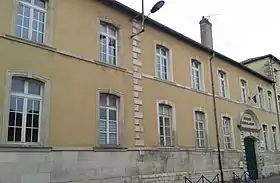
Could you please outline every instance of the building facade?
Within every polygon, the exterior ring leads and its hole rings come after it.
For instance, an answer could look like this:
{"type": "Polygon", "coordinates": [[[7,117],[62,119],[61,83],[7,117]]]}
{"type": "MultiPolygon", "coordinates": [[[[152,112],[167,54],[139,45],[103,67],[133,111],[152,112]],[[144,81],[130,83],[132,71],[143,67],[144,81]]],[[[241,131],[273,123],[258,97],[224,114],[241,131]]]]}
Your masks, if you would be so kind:
{"type": "MultiPolygon", "coordinates": [[[[0,97],[1,135],[0,158],[0,182],[11,183],[43,183],[134,182],[151,182],[161,180],[173,182],[182,182],[182,177],[187,176],[194,180],[202,174],[214,177],[219,171],[217,155],[217,143],[212,98],[209,58],[214,54],[213,69],[219,139],[221,146],[222,163],[225,179],[230,179],[233,172],[238,174],[247,170],[254,170],[259,177],[277,174],[280,170],[279,129],[273,79],[255,69],[250,68],[214,51],[207,39],[207,45],[198,43],[148,18],[145,33],[130,37],[141,29],[141,22],[135,17],[139,13],[113,0],[104,1],[86,0],[2,0],[0,8],[0,56],[1,62],[0,97]]],[[[211,24],[202,18],[201,29],[211,30],[211,24]]]]}

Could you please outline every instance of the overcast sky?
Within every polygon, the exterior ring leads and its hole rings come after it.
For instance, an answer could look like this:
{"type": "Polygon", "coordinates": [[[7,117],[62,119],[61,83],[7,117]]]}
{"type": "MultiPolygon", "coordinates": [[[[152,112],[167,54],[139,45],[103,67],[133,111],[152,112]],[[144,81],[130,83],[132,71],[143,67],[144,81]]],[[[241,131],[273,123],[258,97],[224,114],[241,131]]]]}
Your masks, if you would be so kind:
{"type": "MultiPolygon", "coordinates": [[[[270,53],[279,58],[280,58],[280,28],[279,24],[280,20],[280,0],[205,0],[164,0],[167,2],[162,9],[150,17],[155,20],[185,35],[190,38],[200,42],[199,21],[202,16],[215,15],[210,18],[213,26],[213,30],[214,50],[215,50],[237,61],[242,61],[248,58],[264,55],[270,53]]],[[[117,0],[120,2],[136,10],[141,11],[141,0],[117,0]]],[[[150,9],[158,0],[145,0],[145,12],[148,13],[150,9]]]]}

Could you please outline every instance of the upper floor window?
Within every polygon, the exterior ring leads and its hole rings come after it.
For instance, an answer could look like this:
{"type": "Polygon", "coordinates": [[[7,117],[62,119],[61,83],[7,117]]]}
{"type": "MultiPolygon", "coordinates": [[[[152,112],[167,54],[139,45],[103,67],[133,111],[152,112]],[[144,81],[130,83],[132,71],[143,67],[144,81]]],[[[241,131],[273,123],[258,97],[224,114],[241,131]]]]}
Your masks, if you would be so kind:
{"type": "Polygon", "coordinates": [[[268,147],[268,134],[267,125],[263,124],[262,127],[263,136],[263,140],[265,148],[265,150],[266,150],[270,149],[268,147]]]}
{"type": "Polygon", "coordinates": [[[109,64],[113,65],[117,65],[117,29],[113,26],[109,24],[101,22],[100,25],[100,61],[109,64]]]}
{"type": "Polygon", "coordinates": [[[279,86],[280,85],[279,81],[278,70],[276,69],[274,69],[274,74],[273,72],[274,76],[274,80],[277,86],[278,85],[279,86]]]}
{"type": "Polygon", "coordinates": [[[259,106],[260,108],[264,108],[264,103],[263,88],[261,87],[257,87],[258,92],[259,106]]]}
{"type": "Polygon", "coordinates": [[[226,93],[228,92],[227,89],[228,91],[227,86],[227,74],[223,71],[218,71],[219,87],[220,91],[219,89],[220,96],[225,97],[227,97],[228,94],[226,93]]]}
{"type": "Polygon", "coordinates": [[[248,89],[247,82],[244,80],[240,80],[241,89],[241,93],[242,101],[243,103],[247,103],[248,97],[248,89]]]}
{"type": "Polygon", "coordinates": [[[117,145],[118,143],[118,130],[119,102],[119,97],[115,96],[116,95],[101,93],[100,96],[99,103],[100,101],[99,108],[99,144],[102,145],[117,145]]]}
{"type": "Polygon", "coordinates": [[[225,149],[231,149],[233,148],[232,143],[231,127],[231,119],[227,117],[223,117],[222,120],[223,118],[223,131],[224,139],[225,149]]]}
{"type": "Polygon", "coordinates": [[[205,115],[204,113],[199,111],[195,111],[195,123],[196,139],[196,147],[206,147],[205,126],[205,115]]]}
{"type": "Polygon", "coordinates": [[[279,111],[280,109],[280,95],[277,95],[278,107],[279,111]]]}
{"type": "Polygon", "coordinates": [[[39,137],[41,117],[43,93],[43,83],[36,80],[19,77],[12,77],[12,83],[10,97],[10,106],[9,113],[8,130],[7,141],[13,143],[38,143],[40,138],[39,137]]]}
{"type": "Polygon", "coordinates": [[[172,146],[172,125],[171,127],[172,119],[172,107],[169,105],[163,104],[159,104],[159,112],[158,119],[159,127],[160,145],[163,146],[172,146]]]}
{"type": "Polygon", "coordinates": [[[277,131],[275,126],[272,126],[272,136],[273,140],[274,150],[277,150],[278,149],[277,140],[277,131]]]}
{"type": "Polygon", "coordinates": [[[268,101],[267,99],[268,110],[271,111],[272,111],[272,107],[273,109],[272,104],[272,92],[271,91],[267,91],[267,95],[268,99],[267,97],[268,101]]]}
{"type": "Polygon", "coordinates": [[[156,75],[159,79],[166,80],[170,79],[170,65],[169,50],[167,48],[157,45],[156,48],[156,75]]]}
{"type": "Polygon", "coordinates": [[[44,42],[45,33],[46,19],[46,4],[47,4],[45,0],[18,0],[17,14],[16,19],[16,30],[15,34],[19,37],[25,39],[40,43],[44,42]]]}
{"type": "Polygon", "coordinates": [[[201,63],[196,60],[192,60],[191,62],[192,78],[192,88],[199,90],[203,89],[202,88],[202,74],[201,63]]]}

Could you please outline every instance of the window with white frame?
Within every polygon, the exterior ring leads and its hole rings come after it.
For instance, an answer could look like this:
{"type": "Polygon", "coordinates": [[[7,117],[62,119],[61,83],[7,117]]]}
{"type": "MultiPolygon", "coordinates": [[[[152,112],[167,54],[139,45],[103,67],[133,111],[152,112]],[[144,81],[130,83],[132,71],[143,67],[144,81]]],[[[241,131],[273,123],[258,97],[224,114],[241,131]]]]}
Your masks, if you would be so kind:
{"type": "Polygon", "coordinates": [[[268,132],[267,125],[263,124],[262,127],[263,137],[263,141],[265,150],[266,150],[270,149],[268,147],[268,132]]]}
{"type": "Polygon", "coordinates": [[[257,87],[258,92],[259,106],[260,108],[264,108],[264,101],[263,88],[261,87],[257,87]]]}
{"type": "Polygon", "coordinates": [[[224,117],[222,118],[223,122],[223,130],[225,149],[231,149],[233,148],[232,141],[231,125],[231,119],[227,117],[224,117]]]}
{"type": "Polygon", "coordinates": [[[43,88],[43,83],[36,80],[19,77],[13,77],[12,80],[11,90],[10,97],[10,102],[9,117],[8,126],[7,143],[38,143],[39,141],[42,110],[43,88]]]}
{"type": "Polygon", "coordinates": [[[274,150],[278,150],[277,137],[277,131],[275,126],[272,126],[272,136],[273,140],[274,150]]]}
{"type": "Polygon", "coordinates": [[[168,105],[164,104],[159,104],[159,112],[158,119],[159,127],[160,145],[163,146],[172,146],[172,124],[171,126],[172,120],[172,107],[168,105]]]}
{"type": "Polygon", "coordinates": [[[15,33],[18,37],[36,42],[41,43],[45,42],[44,41],[45,34],[46,20],[46,8],[47,4],[46,0],[18,0],[17,14],[16,19],[16,29],[15,33]]]}
{"type": "Polygon", "coordinates": [[[206,147],[206,142],[205,125],[205,114],[203,112],[199,111],[195,111],[195,123],[196,139],[196,147],[206,147]]]}
{"type": "Polygon", "coordinates": [[[99,112],[99,144],[102,145],[117,145],[118,143],[118,130],[119,102],[119,97],[111,94],[101,93],[100,96],[99,103],[100,101],[99,112]]]}
{"type": "Polygon", "coordinates": [[[218,71],[219,86],[220,92],[219,91],[220,95],[220,96],[225,97],[227,97],[228,94],[226,93],[228,92],[227,89],[228,91],[227,86],[227,76],[226,72],[222,71],[218,71]]]}
{"type": "Polygon", "coordinates": [[[170,61],[169,50],[167,48],[157,45],[156,48],[156,75],[159,79],[166,80],[170,79],[170,61]]]}
{"type": "Polygon", "coordinates": [[[272,102],[272,92],[271,91],[267,91],[267,98],[268,96],[267,101],[267,105],[269,106],[267,106],[269,111],[272,111],[273,107],[271,106],[273,105],[272,102]]]}
{"type": "Polygon", "coordinates": [[[192,59],[191,62],[192,78],[192,88],[199,90],[203,89],[202,88],[202,72],[201,63],[199,61],[192,59]]]}
{"type": "Polygon", "coordinates": [[[117,65],[117,36],[118,32],[117,28],[110,24],[102,22],[100,22],[100,61],[105,63],[113,65],[117,65]]]}
{"type": "Polygon", "coordinates": [[[241,89],[241,93],[242,101],[243,103],[247,103],[248,99],[248,89],[247,82],[245,80],[241,79],[240,81],[241,89]]]}

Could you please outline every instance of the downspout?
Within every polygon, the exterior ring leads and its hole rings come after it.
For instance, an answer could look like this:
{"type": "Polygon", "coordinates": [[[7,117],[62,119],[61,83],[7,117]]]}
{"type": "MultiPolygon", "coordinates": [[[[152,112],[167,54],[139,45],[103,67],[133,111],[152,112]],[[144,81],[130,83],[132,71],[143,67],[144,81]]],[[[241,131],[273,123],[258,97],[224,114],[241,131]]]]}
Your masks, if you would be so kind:
{"type": "Polygon", "coordinates": [[[221,157],[220,142],[219,135],[218,122],[217,115],[216,100],[215,93],[214,82],[213,69],[212,62],[215,56],[215,52],[213,52],[213,53],[209,60],[210,62],[210,69],[211,79],[212,91],[213,107],[214,111],[214,116],[216,132],[216,137],[218,152],[218,159],[219,167],[221,178],[221,182],[224,183],[224,179],[222,165],[221,157]]]}

